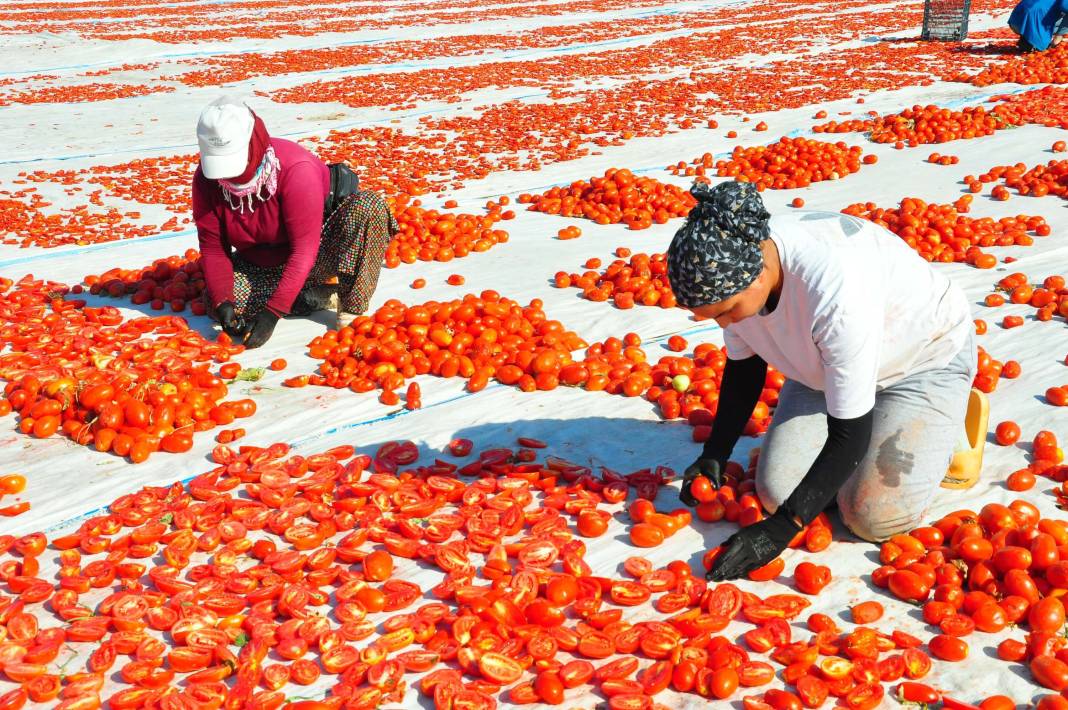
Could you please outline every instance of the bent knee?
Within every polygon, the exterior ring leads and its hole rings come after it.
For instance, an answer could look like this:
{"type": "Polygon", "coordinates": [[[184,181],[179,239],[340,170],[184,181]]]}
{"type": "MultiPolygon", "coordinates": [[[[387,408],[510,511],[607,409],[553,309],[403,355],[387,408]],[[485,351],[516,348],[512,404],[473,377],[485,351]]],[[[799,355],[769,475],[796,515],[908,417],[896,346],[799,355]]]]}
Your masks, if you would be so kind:
{"type": "Polygon", "coordinates": [[[764,471],[758,471],[755,483],[755,492],[763,507],[770,514],[775,513],[791,494],[797,482],[794,480],[786,481],[771,475],[764,471]]]}
{"type": "Polygon", "coordinates": [[[882,542],[896,535],[907,533],[921,525],[925,511],[902,511],[893,505],[865,505],[857,506],[848,500],[844,501],[839,497],[839,510],[844,525],[857,537],[870,542],[882,542]]]}

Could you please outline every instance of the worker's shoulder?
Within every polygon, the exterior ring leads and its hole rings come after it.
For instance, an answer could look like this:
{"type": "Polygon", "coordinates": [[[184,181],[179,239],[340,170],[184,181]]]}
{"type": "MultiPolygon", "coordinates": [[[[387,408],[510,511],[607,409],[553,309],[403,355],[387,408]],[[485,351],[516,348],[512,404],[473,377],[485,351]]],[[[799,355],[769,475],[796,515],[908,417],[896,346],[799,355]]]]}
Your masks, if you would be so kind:
{"type": "Polygon", "coordinates": [[[270,142],[282,168],[294,166],[304,163],[314,166],[320,166],[324,163],[314,154],[296,142],[281,138],[271,137],[270,142]]]}
{"type": "Polygon", "coordinates": [[[867,252],[872,249],[877,230],[874,224],[842,213],[823,211],[797,211],[773,217],[768,223],[772,235],[781,248],[814,258],[828,260],[844,257],[850,253],[867,252]]]}
{"type": "Polygon", "coordinates": [[[774,232],[782,234],[792,233],[801,237],[810,236],[818,236],[827,238],[850,237],[870,230],[872,223],[840,212],[813,210],[795,210],[788,213],[777,215],[769,219],[769,228],[774,232]]]}
{"type": "Polygon", "coordinates": [[[779,252],[784,270],[792,274],[810,291],[822,293],[837,292],[846,282],[863,281],[870,276],[869,272],[881,259],[881,248],[877,242],[878,230],[874,224],[842,213],[823,211],[799,211],[771,218],[768,225],[779,252]]]}

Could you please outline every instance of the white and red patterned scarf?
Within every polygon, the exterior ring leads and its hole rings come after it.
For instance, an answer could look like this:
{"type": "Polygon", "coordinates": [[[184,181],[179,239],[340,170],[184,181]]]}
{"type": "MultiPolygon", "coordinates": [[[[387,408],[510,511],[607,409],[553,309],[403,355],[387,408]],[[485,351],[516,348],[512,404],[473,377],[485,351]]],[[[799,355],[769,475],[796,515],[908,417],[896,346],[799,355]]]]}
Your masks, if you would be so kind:
{"type": "Polygon", "coordinates": [[[243,184],[237,184],[225,179],[218,180],[224,198],[232,209],[236,209],[243,213],[246,201],[251,213],[255,209],[254,200],[264,202],[272,197],[277,190],[280,165],[273,148],[269,146],[266,150],[262,161],[252,179],[243,184]]]}

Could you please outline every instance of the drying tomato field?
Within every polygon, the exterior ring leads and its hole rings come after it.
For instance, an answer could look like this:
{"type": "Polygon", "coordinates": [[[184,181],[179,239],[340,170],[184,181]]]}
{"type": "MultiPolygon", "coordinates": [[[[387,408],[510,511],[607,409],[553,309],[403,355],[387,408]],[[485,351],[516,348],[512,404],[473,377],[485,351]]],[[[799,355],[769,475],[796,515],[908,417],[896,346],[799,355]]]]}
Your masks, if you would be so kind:
{"type": "Polygon", "coordinates": [[[1068,709],[1068,464],[1068,46],[1021,56],[1006,25],[1010,0],[974,0],[966,42],[919,42],[922,7],[918,2],[659,0],[331,0],[88,0],[76,3],[11,0],[0,15],[0,709],[491,709],[524,705],[643,710],[721,705],[748,710],[915,707],[1068,709]],[[731,532],[762,519],[753,479],[762,435],[773,420],[783,376],[772,368],[719,491],[695,487],[696,508],[679,503],[679,481],[712,429],[726,354],[720,329],[678,307],[666,276],[665,248],[693,204],[693,180],[755,182],[773,215],[801,208],[843,212],[882,224],[967,291],[980,347],[976,387],[988,393],[991,415],[981,482],[967,491],[941,490],[921,527],[876,546],[851,537],[834,514],[821,516],[777,560],[734,583],[706,583],[704,569],[731,532]],[[190,202],[199,110],[224,91],[243,94],[273,135],[296,140],[327,162],[345,161],[390,204],[399,223],[369,312],[338,332],[331,312],[281,321],[268,345],[248,352],[215,329],[203,306],[204,282],[190,202]]]}

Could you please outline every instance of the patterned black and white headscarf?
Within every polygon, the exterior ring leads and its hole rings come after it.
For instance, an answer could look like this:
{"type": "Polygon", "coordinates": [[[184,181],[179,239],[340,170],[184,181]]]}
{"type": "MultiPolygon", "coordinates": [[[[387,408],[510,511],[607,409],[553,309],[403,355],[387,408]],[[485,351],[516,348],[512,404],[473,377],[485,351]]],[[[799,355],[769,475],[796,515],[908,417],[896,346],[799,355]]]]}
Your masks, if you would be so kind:
{"type": "Polygon", "coordinates": [[[720,302],[742,291],[754,281],[763,269],[762,241],[769,238],[768,213],[754,184],[728,181],[712,187],[702,182],[695,183],[689,192],[698,200],[686,221],[673,238],[667,253],[668,278],[679,305],[690,308],[720,302]]]}

